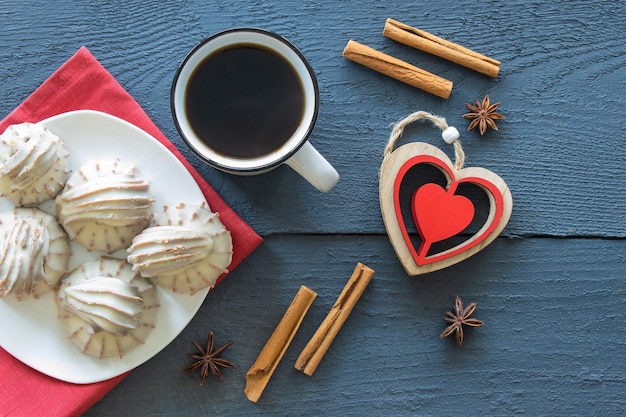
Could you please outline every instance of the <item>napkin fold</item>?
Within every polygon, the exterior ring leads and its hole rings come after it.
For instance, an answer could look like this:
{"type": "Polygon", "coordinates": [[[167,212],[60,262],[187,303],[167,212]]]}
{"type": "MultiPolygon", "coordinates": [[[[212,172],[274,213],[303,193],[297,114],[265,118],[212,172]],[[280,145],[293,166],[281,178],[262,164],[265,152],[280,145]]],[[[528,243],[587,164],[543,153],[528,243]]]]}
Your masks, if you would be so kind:
{"type": "MultiPolygon", "coordinates": [[[[228,270],[233,269],[263,241],[224,201],[191,165],[157,127],[139,105],[85,47],[81,47],[74,55],[55,72],[19,106],[0,122],[0,133],[10,125],[23,122],[37,122],[60,113],[76,110],[87,109],[100,111],[119,117],[142,129],[157,139],[171,151],[189,171],[198,184],[212,210],[219,213],[221,221],[231,233],[233,241],[233,260],[228,270]]],[[[45,375],[25,365],[0,348],[0,417],[63,416],[78,416],[83,413],[122,380],[126,374],[98,383],[81,385],[64,382],[45,375]]]]}

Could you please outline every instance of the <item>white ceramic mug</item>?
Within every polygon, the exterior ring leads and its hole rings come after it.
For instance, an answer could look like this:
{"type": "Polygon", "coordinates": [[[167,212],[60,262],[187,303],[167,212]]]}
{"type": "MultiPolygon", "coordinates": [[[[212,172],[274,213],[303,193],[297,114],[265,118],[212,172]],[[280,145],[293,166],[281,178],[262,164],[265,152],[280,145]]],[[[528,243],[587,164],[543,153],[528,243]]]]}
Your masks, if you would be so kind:
{"type": "Polygon", "coordinates": [[[241,175],[252,175],[266,172],[284,163],[291,167],[320,191],[325,192],[331,189],[338,181],[339,175],[329,162],[312,146],[308,140],[316,121],[319,108],[319,89],[313,70],[300,51],[289,42],[280,36],[264,30],[252,28],[235,28],[218,33],[208,38],[195,47],[185,58],[176,72],[171,88],[171,109],[176,126],[182,138],[196,155],[211,166],[226,172],[241,175]],[[279,147],[266,154],[250,157],[238,157],[218,152],[202,140],[189,121],[186,108],[186,96],[188,86],[196,68],[215,52],[238,47],[238,45],[257,46],[270,50],[287,61],[301,82],[304,99],[302,116],[296,129],[279,147]]]}

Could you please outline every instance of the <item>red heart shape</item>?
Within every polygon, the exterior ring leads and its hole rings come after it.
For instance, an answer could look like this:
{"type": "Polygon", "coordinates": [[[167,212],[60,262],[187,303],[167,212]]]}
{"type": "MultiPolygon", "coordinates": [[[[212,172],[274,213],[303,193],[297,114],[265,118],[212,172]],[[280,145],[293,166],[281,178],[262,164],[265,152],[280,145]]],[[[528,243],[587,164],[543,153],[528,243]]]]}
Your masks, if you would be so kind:
{"type": "Polygon", "coordinates": [[[454,194],[454,188],[445,189],[437,184],[428,183],[421,186],[414,194],[412,198],[412,209],[413,217],[422,240],[418,253],[421,258],[425,258],[432,243],[443,241],[460,233],[470,224],[475,215],[474,206],[471,200],[464,196],[454,194]]]}
{"type": "Polygon", "coordinates": [[[401,146],[385,157],[381,166],[380,179],[380,205],[386,230],[398,258],[409,275],[417,275],[444,268],[459,262],[480,251],[490,243],[502,232],[510,217],[512,209],[512,198],[508,186],[498,175],[484,168],[475,167],[456,169],[446,154],[438,148],[426,143],[416,142],[401,146]],[[431,165],[443,173],[448,183],[445,187],[432,183],[423,184],[413,194],[411,205],[413,217],[422,241],[418,249],[414,246],[404,221],[400,204],[400,187],[407,172],[419,164],[431,165]],[[471,183],[484,191],[489,201],[489,211],[483,224],[474,234],[452,247],[432,254],[428,254],[431,244],[454,237],[464,230],[472,221],[476,213],[472,201],[454,193],[461,183],[471,183]]]}

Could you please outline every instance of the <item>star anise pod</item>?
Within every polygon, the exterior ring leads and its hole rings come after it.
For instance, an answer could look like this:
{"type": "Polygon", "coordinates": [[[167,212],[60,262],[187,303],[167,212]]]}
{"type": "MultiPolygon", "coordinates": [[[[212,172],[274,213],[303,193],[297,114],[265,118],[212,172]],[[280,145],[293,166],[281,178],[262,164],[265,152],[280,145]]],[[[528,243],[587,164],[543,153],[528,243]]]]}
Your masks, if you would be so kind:
{"type": "Polygon", "coordinates": [[[471,103],[465,103],[466,106],[470,112],[462,115],[462,117],[471,121],[468,127],[468,131],[472,130],[478,126],[480,134],[483,135],[489,127],[497,131],[498,129],[495,121],[505,119],[504,116],[496,112],[501,103],[490,104],[490,100],[489,95],[486,95],[481,103],[477,98],[475,101],[475,105],[471,103]]]}
{"type": "Polygon", "coordinates": [[[193,353],[187,354],[196,361],[194,362],[183,370],[184,372],[188,372],[197,368],[201,368],[200,381],[200,385],[203,385],[207,376],[208,376],[209,370],[221,380],[224,380],[219,367],[228,368],[235,368],[235,365],[225,359],[221,358],[220,355],[234,342],[230,341],[214,350],[214,333],[211,331],[208,336],[206,347],[205,349],[195,341],[192,342],[193,346],[197,349],[198,353],[193,353]]]}
{"type": "Polygon", "coordinates": [[[463,325],[475,327],[479,327],[484,325],[483,321],[470,317],[474,312],[477,306],[475,302],[471,303],[464,308],[463,303],[460,297],[456,295],[455,304],[455,312],[447,311],[444,320],[450,323],[441,334],[440,337],[444,338],[456,333],[456,340],[458,345],[461,346],[464,338],[463,325]]]}

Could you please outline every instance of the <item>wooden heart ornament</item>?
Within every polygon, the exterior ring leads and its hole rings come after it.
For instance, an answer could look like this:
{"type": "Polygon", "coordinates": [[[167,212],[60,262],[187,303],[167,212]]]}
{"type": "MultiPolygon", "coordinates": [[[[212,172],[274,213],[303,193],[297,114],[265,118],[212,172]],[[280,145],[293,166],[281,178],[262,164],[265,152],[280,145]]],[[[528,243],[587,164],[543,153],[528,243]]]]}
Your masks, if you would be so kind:
{"type": "Polygon", "coordinates": [[[512,209],[512,197],[508,186],[498,175],[484,168],[472,167],[457,169],[445,153],[438,148],[426,143],[417,142],[401,146],[386,156],[382,163],[380,175],[380,205],[385,226],[392,245],[400,261],[409,275],[417,275],[441,269],[461,261],[477,253],[490,243],[502,232],[510,217],[512,209]],[[402,209],[401,188],[407,186],[403,181],[410,171],[423,165],[437,169],[445,178],[445,185],[427,181],[417,185],[410,200],[410,213],[413,219],[406,219],[402,209]],[[459,193],[458,188],[469,184],[482,190],[486,196],[489,206],[488,213],[480,218],[484,219],[484,224],[476,226],[478,231],[463,233],[476,218],[476,207],[471,199],[459,193]],[[434,250],[432,245],[455,238],[454,243],[440,250],[434,250]],[[419,244],[414,244],[411,234],[419,233],[419,244]],[[412,226],[417,230],[408,230],[412,226]]]}

